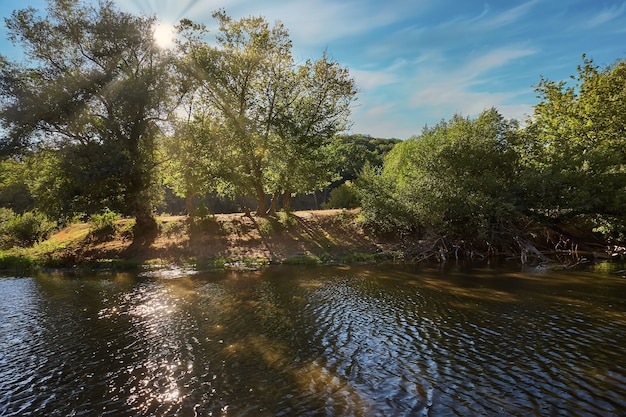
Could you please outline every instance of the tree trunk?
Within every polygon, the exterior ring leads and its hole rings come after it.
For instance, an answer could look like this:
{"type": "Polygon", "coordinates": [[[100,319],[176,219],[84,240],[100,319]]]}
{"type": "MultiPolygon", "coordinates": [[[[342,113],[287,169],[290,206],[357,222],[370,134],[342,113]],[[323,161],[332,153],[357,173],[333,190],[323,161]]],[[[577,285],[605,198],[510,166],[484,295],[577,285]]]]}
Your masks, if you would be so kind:
{"type": "Polygon", "coordinates": [[[291,192],[287,190],[283,195],[283,209],[287,212],[291,211],[291,192]]]}
{"type": "Polygon", "coordinates": [[[190,192],[189,191],[186,195],[185,200],[185,207],[187,215],[191,217],[195,216],[196,212],[193,202],[194,194],[190,192]]]}
{"type": "Polygon", "coordinates": [[[140,204],[136,204],[134,212],[136,222],[134,228],[135,236],[149,234],[157,230],[158,226],[156,220],[150,210],[146,205],[140,204]]]}
{"type": "Polygon", "coordinates": [[[263,188],[261,184],[256,184],[255,187],[257,202],[257,206],[256,215],[258,216],[262,216],[266,215],[267,208],[266,201],[266,195],[263,188]]]}
{"type": "Polygon", "coordinates": [[[247,203],[246,197],[247,196],[243,195],[241,197],[242,202],[242,206],[244,214],[245,215],[249,217],[251,216],[251,211],[247,203]]]}
{"type": "Polygon", "coordinates": [[[273,215],[276,213],[278,202],[279,195],[278,192],[277,192],[272,195],[272,196],[270,208],[269,207],[268,213],[269,215],[273,215]]]}

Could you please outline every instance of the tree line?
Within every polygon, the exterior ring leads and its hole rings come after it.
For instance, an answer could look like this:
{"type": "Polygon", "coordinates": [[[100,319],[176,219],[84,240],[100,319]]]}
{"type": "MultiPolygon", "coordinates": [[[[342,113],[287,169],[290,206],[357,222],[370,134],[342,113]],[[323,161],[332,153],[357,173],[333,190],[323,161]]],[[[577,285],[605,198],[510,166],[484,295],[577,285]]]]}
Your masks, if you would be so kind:
{"type": "Polygon", "coordinates": [[[528,237],[528,230],[537,225],[548,226],[564,235],[585,231],[615,243],[626,240],[626,61],[619,61],[602,69],[585,56],[570,82],[540,79],[536,87],[539,100],[529,121],[506,120],[494,107],[474,118],[456,115],[405,141],[344,134],[358,90],[349,70],[323,53],[320,58],[295,62],[288,31],[280,22],[270,25],[263,17],[232,18],[220,9],[212,15],[218,28],[211,39],[205,24],[184,19],[178,23],[176,47],[169,49],[158,48],[152,35],[157,19],[121,12],[108,0],[92,5],[79,0],[49,0],[45,14],[32,9],[16,10],[6,22],[10,40],[22,49],[25,58],[14,61],[0,55],[0,188],[0,205],[20,213],[33,210],[63,221],[108,210],[135,217],[137,230],[153,230],[155,209],[173,194],[184,201],[186,212],[194,215],[198,199],[209,194],[233,202],[240,210],[266,216],[281,208],[291,210],[292,198],[325,190],[328,207],[362,207],[361,220],[378,231],[425,237],[440,246],[494,249],[528,237]]]}
{"type": "Polygon", "coordinates": [[[574,246],[574,240],[590,243],[621,245],[626,241],[626,86],[626,61],[621,60],[602,69],[583,55],[583,61],[569,82],[541,78],[536,88],[540,102],[534,108],[533,116],[522,126],[518,121],[504,119],[495,108],[484,110],[476,119],[457,115],[432,127],[425,127],[421,134],[396,145],[386,157],[382,168],[364,170],[360,178],[361,202],[366,221],[381,230],[420,234],[437,251],[449,252],[463,250],[503,251],[513,243],[525,250],[529,249],[528,239],[540,240],[537,231],[547,234],[540,237],[554,249],[574,246]]]}
{"type": "Polygon", "coordinates": [[[219,10],[213,16],[219,27],[214,42],[208,42],[206,26],[184,19],[178,24],[178,40],[175,49],[159,49],[152,35],[157,22],[154,17],[137,16],[119,11],[110,0],[102,1],[95,6],[78,0],[50,0],[45,15],[33,9],[16,10],[6,22],[11,40],[23,50],[26,59],[15,62],[0,57],[0,79],[3,168],[10,171],[12,166],[31,167],[27,188],[37,207],[57,217],[74,213],[90,213],[107,208],[136,217],[138,228],[154,228],[153,212],[165,185],[188,201],[187,210],[193,214],[193,197],[213,192],[232,198],[240,197],[246,210],[249,197],[255,201],[257,215],[275,211],[280,197],[284,209],[289,209],[291,196],[321,189],[336,179],[335,161],[331,158],[333,138],[348,127],[350,108],[358,89],[348,70],[324,54],[318,59],[295,62],[288,32],[279,21],[271,27],[263,17],[249,17],[236,20],[219,10]]]}

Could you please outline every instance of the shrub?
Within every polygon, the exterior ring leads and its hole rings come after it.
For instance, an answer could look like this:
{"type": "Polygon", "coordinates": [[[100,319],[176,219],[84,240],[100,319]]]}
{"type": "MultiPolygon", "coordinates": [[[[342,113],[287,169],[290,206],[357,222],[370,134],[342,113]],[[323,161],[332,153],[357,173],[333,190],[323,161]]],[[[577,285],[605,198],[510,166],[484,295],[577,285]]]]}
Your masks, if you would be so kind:
{"type": "Polygon", "coordinates": [[[208,209],[204,203],[201,203],[196,210],[194,215],[188,218],[189,232],[194,235],[199,235],[205,233],[214,233],[220,231],[220,225],[215,215],[208,209]]]}
{"type": "Polygon", "coordinates": [[[28,257],[20,255],[10,255],[0,254],[0,270],[8,270],[20,273],[28,272],[32,268],[34,263],[32,259],[28,257]]]}
{"type": "Polygon", "coordinates": [[[15,215],[3,225],[5,240],[5,244],[9,243],[13,245],[25,246],[29,246],[41,240],[45,240],[57,226],[56,222],[49,220],[47,216],[42,213],[34,211],[28,212],[21,215],[15,215]]]}
{"type": "Polygon", "coordinates": [[[170,238],[175,236],[179,236],[184,234],[186,230],[186,223],[179,221],[170,222],[166,223],[162,226],[162,232],[166,237],[170,238]]]}
{"type": "Polygon", "coordinates": [[[330,193],[328,204],[324,204],[326,208],[341,208],[350,209],[358,207],[360,204],[360,200],[359,195],[352,182],[347,180],[345,183],[334,189],[330,193]]]}
{"type": "Polygon", "coordinates": [[[12,245],[12,237],[9,230],[9,225],[12,220],[17,216],[11,209],[7,208],[0,208],[0,247],[6,247],[12,245]]]}
{"type": "Polygon", "coordinates": [[[107,208],[100,213],[92,214],[89,218],[89,223],[91,224],[93,233],[102,233],[113,234],[117,229],[116,222],[121,219],[120,215],[107,208]]]}
{"type": "Polygon", "coordinates": [[[257,227],[260,235],[265,236],[271,235],[276,229],[275,225],[277,225],[277,222],[273,222],[272,220],[265,218],[258,218],[257,221],[257,227]]]}
{"type": "Polygon", "coordinates": [[[351,225],[355,220],[357,216],[355,215],[357,214],[352,213],[345,209],[340,210],[337,214],[332,218],[333,224],[338,225],[343,227],[347,227],[351,225]]]}

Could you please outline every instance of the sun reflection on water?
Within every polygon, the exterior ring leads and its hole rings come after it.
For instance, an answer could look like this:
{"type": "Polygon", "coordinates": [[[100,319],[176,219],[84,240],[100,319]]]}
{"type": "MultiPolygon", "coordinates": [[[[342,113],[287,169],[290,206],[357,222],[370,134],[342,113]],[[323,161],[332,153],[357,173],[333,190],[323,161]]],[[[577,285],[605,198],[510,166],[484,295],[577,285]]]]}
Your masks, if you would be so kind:
{"type": "Polygon", "coordinates": [[[141,287],[128,298],[133,301],[128,312],[135,329],[135,335],[138,339],[137,356],[141,355],[144,360],[135,360],[133,364],[127,367],[125,374],[119,376],[127,379],[120,389],[128,391],[131,395],[127,397],[127,404],[140,415],[157,414],[161,415],[179,406],[185,398],[182,383],[186,376],[194,371],[191,362],[183,362],[181,355],[182,348],[180,339],[177,335],[181,320],[178,316],[181,301],[171,289],[163,285],[152,283],[141,287]]]}

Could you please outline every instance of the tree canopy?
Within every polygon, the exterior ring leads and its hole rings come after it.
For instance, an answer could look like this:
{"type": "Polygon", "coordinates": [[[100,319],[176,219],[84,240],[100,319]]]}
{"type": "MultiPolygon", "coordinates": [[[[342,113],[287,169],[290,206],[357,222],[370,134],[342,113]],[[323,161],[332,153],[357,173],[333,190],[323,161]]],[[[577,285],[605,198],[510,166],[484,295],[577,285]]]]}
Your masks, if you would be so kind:
{"type": "Polygon", "coordinates": [[[349,71],[324,53],[319,59],[296,64],[292,58],[290,34],[279,21],[271,27],[263,17],[250,17],[234,20],[221,10],[212,15],[219,25],[215,44],[205,41],[206,27],[186,19],[180,20],[177,48],[167,51],[158,47],[152,36],[157,19],[120,12],[110,0],[93,3],[80,0],[50,0],[45,14],[31,8],[15,11],[7,23],[10,39],[24,51],[24,60],[14,62],[0,56],[1,121],[5,134],[0,144],[0,156],[18,158],[21,164],[40,167],[39,173],[32,170],[28,188],[37,205],[56,217],[95,212],[108,208],[137,217],[138,224],[155,226],[152,216],[162,181],[187,200],[188,212],[193,212],[192,197],[212,192],[231,197],[255,198],[258,214],[265,214],[269,195],[274,209],[280,195],[287,209],[292,195],[320,190],[336,178],[335,161],[327,148],[334,136],[349,125],[348,118],[357,89],[349,71]]]}
{"type": "Polygon", "coordinates": [[[531,180],[536,183],[533,190],[536,210],[555,220],[571,219],[577,216],[599,216],[620,217],[625,214],[626,202],[626,95],[626,61],[621,61],[600,70],[591,60],[584,58],[582,65],[577,68],[578,75],[572,77],[573,85],[542,79],[536,88],[542,101],[536,106],[532,123],[528,126],[525,163],[534,176],[531,180]]]}
{"type": "Polygon", "coordinates": [[[484,111],[475,119],[456,116],[431,128],[425,128],[421,134],[395,146],[385,159],[382,169],[367,169],[359,180],[365,219],[381,229],[423,233],[432,232],[456,241],[480,240],[492,244],[502,235],[509,241],[522,235],[524,226],[532,223],[554,228],[560,233],[573,228],[599,233],[609,239],[624,239],[626,220],[626,121],[624,115],[626,100],[626,62],[620,61],[603,69],[595,66],[591,60],[584,58],[572,85],[542,78],[537,86],[540,102],[536,105],[533,117],[523,127],[516,121],[507,121],[494,109],[484,111]]]}
{"type": "Polygon", "coordinates": [[[2,105],[1,122],[6,133],[0,149],[4,155],[40,150],[48,154],[50,163],[55,165],[57,197],[70,203],[65,209],[93,211],[108,205],[137,217],[138,223],[150,226],[156,163],[155,154],[159,125],[171,109],[170,80],[171,61],[167,53],[157,47],[152,36],[155,19],[136,16],[118,11],[112,1],[101,1],[95,7],[77,0],[51,0],[48,5],[47,14],[42,16],[31,8],[15,11],[7,23],[10,39],[22,47],[25,54],[25,62],[9,62],[4,56],[0,61],[2,105]]]}
{"type": "Polygon", "coordinates": [[[293,196],[334,189],[332,205],[361,207],[363,221],[384,231],[435,235],[458,242],[483,241],[492,246],[521,235],[526,224],[538,224],[563,230],[572,225],[618,241],[626,236],[626,60],[601,68],[585,57],[570,81],[553,81],[541,77],[536,88],[539,100],[532,117],[523,124],[503,118],[496,108],[487,109],[475,118],[455,115],[405,141],[346,134],[358,88],[348,69],[323,52],[319,58],[295,62],[289,32],[280,21],[271,25],[262,17],[231,18],[222,9],[213,14],[217,27],[213,41],[208,41],[206,25],[185,18],[178,23],[178,42],[172,50],[161,49],[152,38],[157,18],[120,12],[111,0],[49,0],[45,13],[31,8],[16,10],[6,22],[10,40],[23,51],[23,59],[12,61],[0,55],[0,206],[20,214],[33,208],[59,219],[81,213],[92,214],[107,209],[136,217],[138,230],[156,227],[154,216],[159,197],[167,187],[185,200],[188,214],[194,214],[193,199],[211,194],[239,201],[245,210],[255,203],[258,216],[270,213],[281,203],[288,211],[293,196]]]}
{"type": "Polygon", "coordinates": [[[296,65],[291,54],[291,43],[288,32],[279,21],[272,27],[261,17],[251,17],[234,20],[221,11],[214,14],[219,23],[216,47],[203,41],[201,35],[203,27],[188,21],[181,22],[180,29],[186,36],[181,46],[188,74],[192,76],[193,94],[201,98],[198,106],[192,107],[191,119],[198,121],[210,117],[214,133],[211,138],[221,154],[208,159],[226,158],[228,170],[218,175],[234,194],[255,197],[258,214],[267,212],[266,197],[283,195],[284,204],[287,208],[291,194],[311,192],[329,183],[333,174],[330,170],[332,165],[323,149],[333,136],[347,127],[351,104],[356,93],[355,83],[347,70],[325,54],[317,60],[296,65]]]}
{"type": "Polygon", "coordinates": [[[400,228],[406,230],[430,227],[442,233],[457,237],[482,235],[511,216],[517,161],[517,156],[512,147],[517,126],[515,122],[505,120],[495,109],[489,109],[474,119],[456,115],[449,121],[443,121],[432,128],[425,128],[422,134],[396,145],[385,158],[383,168],[378,174],[370,172],[361,181],[365,189],[364,207],[366,211],[372,206],[391,210],[390,215],[376,210],[375,218],[385,218],[385,227],[391,229],[400,228]],[[376,174],[382,178],[376,179],[371,176],[376,174]]]}

